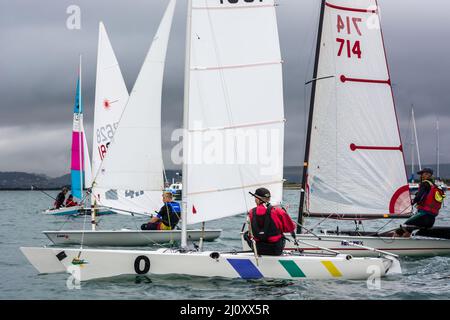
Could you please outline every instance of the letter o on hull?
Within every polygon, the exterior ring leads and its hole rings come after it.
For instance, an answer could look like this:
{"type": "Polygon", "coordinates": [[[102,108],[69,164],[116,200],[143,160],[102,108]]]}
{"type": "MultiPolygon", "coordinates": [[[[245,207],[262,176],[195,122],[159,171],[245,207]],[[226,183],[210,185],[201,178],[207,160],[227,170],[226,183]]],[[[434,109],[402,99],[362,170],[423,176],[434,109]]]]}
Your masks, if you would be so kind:
{"type": "Polygon", "coordinates": [[[134,269],[136,273],[141,275],[144,274],[148,273],[150,269],[150,261],[148,257],[146,256],[141,256],[143,255],[136,257],[134,264],[134,269]]]}

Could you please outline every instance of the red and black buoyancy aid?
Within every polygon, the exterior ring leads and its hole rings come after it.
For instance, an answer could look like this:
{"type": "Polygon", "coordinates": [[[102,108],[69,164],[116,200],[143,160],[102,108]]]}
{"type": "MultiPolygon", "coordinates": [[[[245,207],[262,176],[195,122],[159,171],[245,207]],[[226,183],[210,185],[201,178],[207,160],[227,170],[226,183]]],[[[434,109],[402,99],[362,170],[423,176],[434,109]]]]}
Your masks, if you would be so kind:
{"type": "Polygon", "coordinates": [[[269,242],[274,243],[279,241],[283,236],[282,231],[276,226],[271,213],[273,208],[270,204],[266,209],[266,213],[263,215],[257,215],[257,208],[252,209],[252,214],[251,223],[253,238],[254,236],[255,241],[265,242],[269,242]]]}
{"type": "Polygon", "coordinates": [[[417,205],[418,210],[423,210],[431,213],[437,216],[442,205],[442,201],[445,196],[444,192],[440,189],[432,182],[428,180],[424,181],[430,184],[430,190],[425,198],[421,203],[417,205]]]}

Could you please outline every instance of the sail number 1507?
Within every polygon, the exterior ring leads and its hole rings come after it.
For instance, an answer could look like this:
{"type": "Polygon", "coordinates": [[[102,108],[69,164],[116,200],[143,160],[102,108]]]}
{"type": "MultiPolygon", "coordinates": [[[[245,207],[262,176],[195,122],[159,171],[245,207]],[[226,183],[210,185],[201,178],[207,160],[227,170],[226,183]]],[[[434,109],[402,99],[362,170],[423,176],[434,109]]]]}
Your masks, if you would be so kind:
{"type": "Polygon", "coordinates": [[[220,4],[225,4],[223,3],[227,2],[231,4],[236,4],[240,2],[250,3],[257,2],[263,2],[263,0],[219,0],[220,2],[220,4]]]}

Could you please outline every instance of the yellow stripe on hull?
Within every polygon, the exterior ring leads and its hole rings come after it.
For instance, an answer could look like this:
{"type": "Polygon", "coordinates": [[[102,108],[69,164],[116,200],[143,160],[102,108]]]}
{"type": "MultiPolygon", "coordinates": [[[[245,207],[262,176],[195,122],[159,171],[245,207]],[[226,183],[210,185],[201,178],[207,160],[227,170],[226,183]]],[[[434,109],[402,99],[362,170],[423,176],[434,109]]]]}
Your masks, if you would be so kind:
{"type": "Polygon", "coordinates": [[[321,261],[322,263],[333,277],[342,277],[342,274],[334,264],[330,261],[321,261]]]}

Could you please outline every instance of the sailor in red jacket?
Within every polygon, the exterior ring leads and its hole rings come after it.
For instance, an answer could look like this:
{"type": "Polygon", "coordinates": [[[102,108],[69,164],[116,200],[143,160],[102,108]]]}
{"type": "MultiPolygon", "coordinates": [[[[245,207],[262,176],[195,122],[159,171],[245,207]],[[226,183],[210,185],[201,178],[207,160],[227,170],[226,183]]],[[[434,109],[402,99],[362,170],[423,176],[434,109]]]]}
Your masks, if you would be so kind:
{"type": "Polygon", "coordinates": [[[73,196],[71,193],[65,203],[65,207],[70,207],[77,206],[78,204],[77,202],[73,200],[73,196]]]}
{"type": "Polygon", "coordinates": [[[249,244],[253,249],[253,241],[255,241],[257,253],[260,255],[281,255],[285,244],[285,240],[284,233],[293,233],[296,227],[295,224],[285,210],[279,207],[273,207],[270,203],[270,199],[271,195],[269,190],[265,188],[260,188],[255,191],[255,193],[249,193],[255,197],[255,202],[257,206],[248,212],[251,229],[248,236],[246,237],[249,244]]]}

